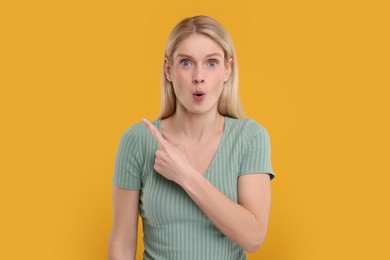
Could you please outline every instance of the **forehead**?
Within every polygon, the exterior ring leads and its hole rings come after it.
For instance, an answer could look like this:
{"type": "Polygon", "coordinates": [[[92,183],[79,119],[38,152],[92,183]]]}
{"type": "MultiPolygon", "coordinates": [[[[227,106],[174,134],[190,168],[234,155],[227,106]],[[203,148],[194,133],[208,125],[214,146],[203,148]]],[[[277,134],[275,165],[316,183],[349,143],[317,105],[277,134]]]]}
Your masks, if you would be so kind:
{"type": "Polygon", "coordinates": [[[193,34],[188,37],[180,42],[177,47],[173,55],[174,59],[179,55],[187,55],[192,57],[201,59],[211,54],[212,53],[216,53],[220,54],[223,59],[224,56],[224,52],[221,46],[216,42],[210,38],[206,36],[198,34],[193,34]]]}

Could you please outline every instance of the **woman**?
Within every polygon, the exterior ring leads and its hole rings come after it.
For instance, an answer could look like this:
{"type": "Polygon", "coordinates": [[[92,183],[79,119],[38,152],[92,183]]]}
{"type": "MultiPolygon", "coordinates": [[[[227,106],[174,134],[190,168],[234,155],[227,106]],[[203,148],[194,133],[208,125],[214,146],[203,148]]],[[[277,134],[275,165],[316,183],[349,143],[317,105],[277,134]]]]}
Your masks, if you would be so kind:
{"type": "Polygon", "coordinates": [[[253,253],[260,247],[266,237],[271,200],[270,180],[275,176],[271,166],[269,137],[266,129],[251,119],[242,119],[241,107],[238,100],[237,67],[235,51],[229,35],[218,22],[207,16],[197,16],[185,19],[178,24],[171,33],[166,46],[162,75],[162,109],[159,118],[152,122],[145,119],[129,128],[122,136],[116,156],[113,192],[114,219],[109,245],[109,256],[110,260],[136,259],[138,211],[142,217],[145,249],[143,259],[213,259],[246,259],[244,250],[253,253]]]}

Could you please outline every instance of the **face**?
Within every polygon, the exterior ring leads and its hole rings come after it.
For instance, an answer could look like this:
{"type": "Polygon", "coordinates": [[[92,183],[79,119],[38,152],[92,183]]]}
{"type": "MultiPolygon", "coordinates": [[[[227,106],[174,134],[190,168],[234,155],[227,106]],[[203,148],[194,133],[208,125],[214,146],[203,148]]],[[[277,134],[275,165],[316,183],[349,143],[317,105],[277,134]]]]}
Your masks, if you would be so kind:
{"type": "Polygon", "coordinates": [[[177,110],[184,109],[188,113],[198,113],[217,112],[218,101],[224,87],[224,82],[228,81],[231,71],[231,59],[226,66],[223,49],[213,40],[206,36],[197,34],[193,34],[178,44],[177,48],[173,54],[173,60],[171,65],[166,61],[165,70],[167,78],[172,83],[176,98],[177,110]]]}

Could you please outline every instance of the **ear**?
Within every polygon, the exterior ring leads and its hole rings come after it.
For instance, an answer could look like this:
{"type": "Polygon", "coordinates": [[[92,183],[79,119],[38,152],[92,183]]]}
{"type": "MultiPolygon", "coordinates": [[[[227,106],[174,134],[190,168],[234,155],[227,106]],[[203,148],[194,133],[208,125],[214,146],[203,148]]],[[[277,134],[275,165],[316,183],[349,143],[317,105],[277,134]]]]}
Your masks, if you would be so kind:
{"type": "Polygon", "coordinates": [[[226,65],[226,69],[224,77],[224,82],[228,81],[229,78],[232,71],[233,62],[232,58],[230,58],[226,65]]]}
{"type": "Polygon", "coordinates": [[[168,81],[172,82],[171,75],[171,67],[167,58],[165,56],[164,61],[164,69],[166,77],[168,80],[168,81]]]}

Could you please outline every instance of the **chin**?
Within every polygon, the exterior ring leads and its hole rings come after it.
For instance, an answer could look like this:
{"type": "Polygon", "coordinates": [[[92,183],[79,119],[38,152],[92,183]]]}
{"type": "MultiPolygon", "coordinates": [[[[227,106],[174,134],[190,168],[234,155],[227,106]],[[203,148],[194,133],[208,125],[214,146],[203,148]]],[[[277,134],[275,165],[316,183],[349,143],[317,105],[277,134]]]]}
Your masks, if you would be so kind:
{"type": "Polygon", "coordinates": [[[189,102],[189,104],[184,105],[180,102],[177,102],[178,107],[176,108],[179,109],[183,109],[184,113],[195,114],[199,115],[200,114],[204,114],[212,112],[214,110],[218,111],[218,102],[215,102],[215,104],[210,104],[210,102],[204,102],[196,104],[194,104],[191,102],[189,102]]]}
{"type": "MultiPolygon", "coordinates": [[[[197,115],[202,114],[204,114],[212,112],[214,109],[214,107],[209,107],[201,106],[203,107],[193,108],[194,107],[190,108],[185,108],[188,113],[197,114],[197,115]]],[[[217,110],[216,107],[215,110],[217,110]]]]}

